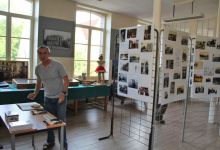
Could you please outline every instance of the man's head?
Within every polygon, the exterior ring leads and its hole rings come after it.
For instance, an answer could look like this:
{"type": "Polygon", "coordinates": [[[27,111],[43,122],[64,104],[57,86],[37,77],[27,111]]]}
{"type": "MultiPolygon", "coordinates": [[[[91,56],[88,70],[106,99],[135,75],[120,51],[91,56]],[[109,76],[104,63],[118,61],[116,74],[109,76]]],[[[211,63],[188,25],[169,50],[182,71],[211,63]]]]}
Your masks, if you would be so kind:
{"type": "Polygon", "coordinates": [[[38,49],[38,56],[41,62],[44,63],[48,61],[49,59],[50,54],[50,50],[49,47],[44,46],[40,46],[38,49]]]}

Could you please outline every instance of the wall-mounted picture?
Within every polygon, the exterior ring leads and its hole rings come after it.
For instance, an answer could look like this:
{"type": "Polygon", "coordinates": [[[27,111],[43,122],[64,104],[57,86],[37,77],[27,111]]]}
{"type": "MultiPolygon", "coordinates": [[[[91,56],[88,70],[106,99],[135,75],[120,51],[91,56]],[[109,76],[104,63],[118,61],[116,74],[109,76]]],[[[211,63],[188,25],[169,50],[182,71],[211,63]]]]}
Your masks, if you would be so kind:
{"type": "Polygon", "coordinates": [[[68,32],[53,30],[45,29],[44,32],[43,44],[51,48],[52,49],[70,49],[71,47],[71,34],[72,33],[68,32]]]}
{"type": "Polygon", "coordinates": [[[216,67],[215,70],[215,74],[220,74],[220,67],[216,67]]]}
{"type": "Polygon", "coordinates": [[[125,42],[126,29],[122,29],[121,31],[120,29],[120,36],[121,42],[125,42]]]}
{"type": "Polygon", "coordinates": [[[177,89],[177,95],[185,93],[184,92],[184,86],[178,86],[177,89]]]}
{"type": "Polygon", "coordinates": [[[138,94],[140,95],[149,96],[149,91],[147,87],[139,87],[138,90],[138,94]]]}
{"type": "Polygon", "coordinates": [[[136,28],[132,29],[127,30],[127,38],[136,38],[137,30],[136,28]]]}
{"type": "Polygon", "coordinates": [[[213,54],[213,62],[220,62],[220,54],[213,54]]]}
{"type": "Polygon", "coordinates": [[[196,49],[205,49],[205,43],[207,42],[203,41],[196,41],[196,49]]]}
{"type": "Polygon", "coordinates": [[[216,45],[216,49],[220,49],[220,43],[219,43],[217,44],[216,45]]]}
{"type": "Polygon", "coordinates": [[[120,82],[124,82],[127,83],[127,75],[122,73],[119,73],[119,77],[118,78],[120,82]]]}
{"type": "Polygon", "coordinates": [[[174,94],[175,92],[175,82],[171,82],[170,87],[170,94],[174,94]]]}
{"type": "Polygon", "coordinates": [[[139,54],[130,54],[130,58],[129,62],[134,63],[139,63],[140,59],[140,58],[139,54]]]}
{"type": "Polygon", "coordinates": [[[181,78],[181,74],[176,72],[176,73],[173,74],[173,79],[180,79],[181,78]]]}
{"type": "Polygon", "coordinates": [[[164,80],[163,87],[165,88],[169,87],[169,73],[164,73],[164,80]]]}
{"type": "Polygon", "coordinates": [[[206,82],[211,82],[211,78],[209,76],[207,79],[206,77],[206,82]]]}
{"type": "Polygon", "coordinates": [[[211,94],[217,94],[217,89],[214,87],[209,87],[208,90],[208,95],[211,94]]]}
{"type": "Polygon", "coordinates": [[[186,79],[187,73],[187,67],[184,67],[183,65],[182,70],[182,79],[186,79]]]}
{"type": "Polygon", "coordinates": [[[147,27],[144,32],[144,40],[150,40],[151,38],[151,25],[147,26],[147,27]]]}
{"type": "Polygon", "coordinates": [[[203,80],[203,76],[198,74],[194,74],[194,82],[202,82],[203,80]]]}
{"type": "Polygon", "coordinates": [[[128,87],[136,89],[138,88],[138,83],[137,79],[130,79],[128,83],[128,87]]]}
{"type": "Polygon", "coordinates": [[[181,43],[181,45],[188,45],[188,37],[186,36],[182,36],[181,43]]]}
{"type": "Polygon", "coordinates": [[[168,92],[166,92],[168,91],[164,92],[164,99],[168,99],[168,92]]]}
{"type": "Polygon", "coordinates": [[[207,41],[207,46],[210,47],[215,47],[216,45],[216,40],[214,39],[207,41]]]}
{"type": "Polygon", "coordinates": [[[207,52],[200,52],[199,57],[200,60],[209,60],[209,53],[207,52]]]}
{"type": "Polygon", "coordinates": [[[195,87],[195,93],[198,93],[196,94],[200,93],[204,93],[204,87],[202,86],[197,86],[199,87],[195,87]]]}
{"type": "Polygon", "coordinates": [[[220,77],[213,77],[213,82],[211,82],[215,85],[220,85],[220,77]]]}
{"type": "Polygon", "coordinates": [[[169,69],[173,69],[174,65],[174,60],[166,60],[166,68],[169,69]]]}
{"type": "Polygon", "coordinates": [[[198,61],[194,62],[194,69],[199,70],[199,69],[203,69],[203,62],[201,61],[198,61]]]}
{"type": "Polygon", "coordinates": [[[129,63],[120,63],[120,67],[121,71],[125,71],[128,72],[129,70],[129,63]]]}
{"type": "Polygon", "coordinates": [[[176,41],[176,32],[170,31],[168,35],[168,40],[175,41],[176,41]]]}
{"type": "Polygon", "coordinates": [[[152,52],[153,48],[153,44],[148,42],[142,42],[141,45],[141,52],[152,52]]]}
{"type": "Polygon", "coordinates": [[[128,89],[127,85],[123,85],[119,84],[119,91],[124,94],[128,94],[128,90],[126,89],[128,89]]]}
{"type": "Polygon", "coordinates": [[[129,40],[129,49],[134,49],[138,48],[138,44],[139,40],[129,40]]]}
{"type": "Polygon", "coordinates": [[[172,55],[173,53],[173,47],[172,47],[169,45],[170,46],[166,45],[165,46],[165,54],[168,55],[172,55]]]}
{"type": "Polygon", "coordinates": [[[120,60],[128,60],[128,54],[126,53],[124,54],[120,54],[120,60]]]}
{"type": "Polygon", "coordinates": [[[210,66],[204,66],[204,76],[213,76],[214,74],[214,67],[210,66]]]}
{"type": "Polygon", "coordinates": [[[187,61],[187,49],[184,49],[182,55],[182,60],[183,62],[187,61]]]}
{"type": "Polygon", "coordinates": [[[145,62],[141,62],[141,74],[146,74],[146,76],[149,72],[149,66],[148,61],[143,61],[145,62]]]}

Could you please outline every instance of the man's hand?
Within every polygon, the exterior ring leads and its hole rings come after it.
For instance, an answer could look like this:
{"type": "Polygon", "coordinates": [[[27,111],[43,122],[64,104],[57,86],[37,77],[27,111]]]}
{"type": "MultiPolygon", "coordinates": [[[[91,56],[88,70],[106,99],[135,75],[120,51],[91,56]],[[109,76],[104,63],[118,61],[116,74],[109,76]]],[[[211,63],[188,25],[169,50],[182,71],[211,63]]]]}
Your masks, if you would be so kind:
{"type": "Polygon", "coordinates": [[[27,98],[31,100],[34,100],[36,98],[37,94],[35,93],[32,93],[28,94],[27,98]]]}
{"type": "Polygon", "coordinates": [[[62,91],[59,95],[59,98],[58,103],[63,103],[65,99],[65,95],[62,91]]]}

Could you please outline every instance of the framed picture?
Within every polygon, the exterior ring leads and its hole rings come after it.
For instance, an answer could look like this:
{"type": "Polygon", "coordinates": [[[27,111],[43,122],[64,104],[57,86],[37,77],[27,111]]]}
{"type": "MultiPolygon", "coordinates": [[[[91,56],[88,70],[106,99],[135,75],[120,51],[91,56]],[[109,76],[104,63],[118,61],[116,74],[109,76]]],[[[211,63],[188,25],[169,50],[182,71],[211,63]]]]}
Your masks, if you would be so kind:
{"type": "Polygon", "coordinates": [[[55,30],[45,29],[44,34],[43,40],[43,44],[51,48],[52,49],[70,49],[71,47],[71,33],[69,32],[59,31],[55,30]]]}

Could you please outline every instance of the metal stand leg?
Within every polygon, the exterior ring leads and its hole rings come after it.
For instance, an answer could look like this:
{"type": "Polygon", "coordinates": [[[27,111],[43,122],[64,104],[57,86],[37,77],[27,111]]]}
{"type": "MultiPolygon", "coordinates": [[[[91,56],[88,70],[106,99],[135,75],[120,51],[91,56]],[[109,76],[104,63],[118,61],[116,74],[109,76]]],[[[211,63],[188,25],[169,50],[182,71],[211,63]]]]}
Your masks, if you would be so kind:
{"type": "Polygon", "coordinates": [[[64,126],[62,126],[60,130],[60,150],[63,150],[64,148],[64,126]]]}
{"type": "Polygon", "coordinates": [[[13,134],[11,134],[11,150],[15,150],[15,135],[13,134]]]}
{"type": "Polygon", "coordinates": [[[212,97],[210,101],[209,113],[208,122],[209,123],[214,123],[215,119],[216,104],[216,101],[214,97],[212,97]]]}
{"type": "Polygon", "coordinates": [[[32,133],[32,145],[34,148],[35,144],[34,133],[33,135],[32,133]]]}

